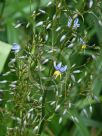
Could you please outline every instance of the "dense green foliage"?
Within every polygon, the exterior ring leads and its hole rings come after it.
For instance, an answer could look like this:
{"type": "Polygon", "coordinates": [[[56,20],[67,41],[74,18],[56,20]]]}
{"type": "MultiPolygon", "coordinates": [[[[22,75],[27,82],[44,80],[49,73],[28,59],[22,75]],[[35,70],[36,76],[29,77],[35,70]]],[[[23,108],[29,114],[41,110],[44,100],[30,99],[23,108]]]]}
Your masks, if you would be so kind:
{"type": "Polygon", "coordinates": [[[1,0],[0,3],[0,72],[0,136],[34,136],[38,135],[45,136],[102,136],[102,64],[102,0],[28,0],[1,0]],[[21,48],[18,52],[11,50],[11,45],[14,43],[20,44],[21,48]],[[59,66],[62,62],[62,67],[59,66]]]}

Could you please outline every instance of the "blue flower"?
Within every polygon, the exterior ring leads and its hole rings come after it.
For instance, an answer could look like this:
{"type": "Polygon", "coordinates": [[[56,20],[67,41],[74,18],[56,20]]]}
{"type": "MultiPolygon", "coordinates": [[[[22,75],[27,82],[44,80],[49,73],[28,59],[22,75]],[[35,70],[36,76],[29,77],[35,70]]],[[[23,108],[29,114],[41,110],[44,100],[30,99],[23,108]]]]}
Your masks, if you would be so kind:
{"type": "Polygon", "coordinates": [[[77,17],[74,21],[73,29],[78,29],[76,28],[80,27],[80,26],[79,22],[78,24],[79,20],[77,17]]]}
{"type": "Polygon", "coordinates": [[[75,29],[76,30],[79,26],[80,28],[80,26],[79,22],[78,24],[79,20],[77,17],[74,21],[74,23],[73,21],[71,17],[69,17],[68,20],[68,24],[67,25],[70,29],[71,25],[73,29],[75,29]],[[72,25],[72,21],[73,23],[73,27],[72,25]]]}
{"type": "Polygon", "coordinates": [[[63,67],[61,62],[56,65],[56,62],[54,62],[54,65],[55,71],[53,75],[54,75],[56,79],[59,75],[61,79],[61,73],[65,72],[67,69],[67,65],[64,66],[63,67]]]}
{"type": "Polygon", "coordinates": [[[21,48],[19,44],[15,43],[13,43],[12,51],[17,52],[19,52],[21,48]]]}
{"type": "Polygon", "coordinates": [[[86,44],[84,40],[81,38],[79,40],[81,44],[86,44]]]}
{"type": "Polygon", "coordinates": [[[79,40],[82,45],[81,49],[82,47],[82,49],[86,49],[87,45],[85,41],[81,38],[79,40]]]}

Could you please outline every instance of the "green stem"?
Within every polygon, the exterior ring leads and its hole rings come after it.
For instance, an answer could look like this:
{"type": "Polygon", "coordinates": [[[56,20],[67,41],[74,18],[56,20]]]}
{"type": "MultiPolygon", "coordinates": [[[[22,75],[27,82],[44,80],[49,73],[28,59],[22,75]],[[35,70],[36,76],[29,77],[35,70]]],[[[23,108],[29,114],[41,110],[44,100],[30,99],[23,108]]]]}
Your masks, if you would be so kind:
{"type": "Polygon", "coordinates": [[[45,123],[45,105],[47,93],[47,90],[44,90],[43,98],[42,103],[42,112],[41,123],[39,131],[39,133],[40,135],[42,131],[45,123]]]}
{"type": "Polygon", "coordinates": [[[4,0],[3,3],[1,10],[0,17],[2,17],[5,7],[5,5],[6,1],[4,0]]]}

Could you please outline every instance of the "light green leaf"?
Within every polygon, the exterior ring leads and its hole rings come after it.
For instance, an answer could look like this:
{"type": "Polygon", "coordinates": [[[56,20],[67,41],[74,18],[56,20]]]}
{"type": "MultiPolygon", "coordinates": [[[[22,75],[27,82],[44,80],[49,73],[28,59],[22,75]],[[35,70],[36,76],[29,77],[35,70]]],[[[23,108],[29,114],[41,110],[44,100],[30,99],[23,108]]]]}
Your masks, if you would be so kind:
{"type": "Polygon", "coordinates": [[[2,72],[4,65],[8,56],[12,46],[6,43],[0,41],[0,74],[2,72]]]}

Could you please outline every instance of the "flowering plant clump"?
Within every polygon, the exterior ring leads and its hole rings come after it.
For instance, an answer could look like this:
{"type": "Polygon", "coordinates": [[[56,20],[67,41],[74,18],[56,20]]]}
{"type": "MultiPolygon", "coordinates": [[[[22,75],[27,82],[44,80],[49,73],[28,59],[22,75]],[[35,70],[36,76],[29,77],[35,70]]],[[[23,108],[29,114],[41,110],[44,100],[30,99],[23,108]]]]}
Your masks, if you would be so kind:
{"type": "Polygon", "coordinates": [[[9,53],[5,46],[5,54],[0,41],[0,68],[3,60],[5,59],[5,65],[4,69],[0,76],[0,105],[1,103],[0,112],[0,136],[61,136],[76,135],[81,136],[101,135],[101,122],[102,108],[100,104],[102,89],[101,77],[102,69],[102,36],[101,38],[102,32],[102,0],[87,0],[89,1],[81,0],[39,0],[37,1],[29,0],[20,1],[16,4],[12,1],[6,1],[6,3],[2,0],[3,6],[0,12],[0,16],[2,20],[0,23],[0,38],[6,40],[9,44],[14,43],[9,48],[9,53]],[[7,61],[2,55],[9,54],[7,61]]]}

